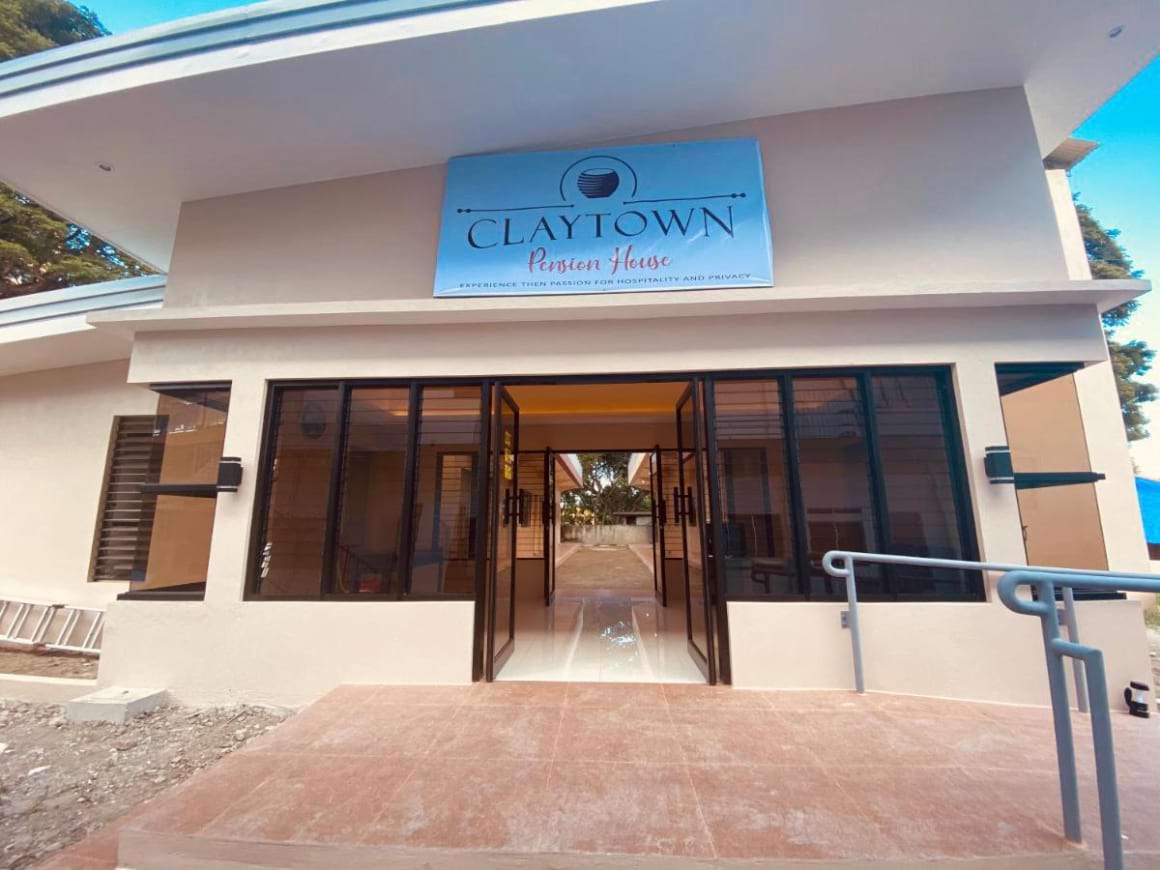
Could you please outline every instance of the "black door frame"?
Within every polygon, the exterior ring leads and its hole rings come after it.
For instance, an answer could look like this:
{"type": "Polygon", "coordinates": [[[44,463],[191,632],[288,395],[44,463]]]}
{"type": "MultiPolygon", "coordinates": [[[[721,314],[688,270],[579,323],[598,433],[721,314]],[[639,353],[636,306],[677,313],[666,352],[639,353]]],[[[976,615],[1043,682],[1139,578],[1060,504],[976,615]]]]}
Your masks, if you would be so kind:
{"type": "Polygon", "coordinates": [[[519,406],[510,395],[502,382],[496,381],[494,385],[494,404],[490,428],[493,434],[490,481],[491,507],[490,558],[488,562],[487,579],[484,676],[487,681],[493,681],[515,649],[516,581],[518,568],[517,537],[522,500],[519,489],[519,406]],[[511,593],[509,597],[509,636],[500,648],[496,649],[496,613],[499,565],[499,535],[505,532],[504,517],[508,517],[509,551],[511,578],[511,593]],[[513,413],[513,440],[511,453],[512,471],[510,490],[501,495],[501,465],[505,460],[507,451],[503,442],[504,405],[513,413]]]}
{"type": "Polygon", "coordinates": [[[556,581],[556,528],[558,509],[556,494],[556,483],[555,454],[551,448],[545,448],[544,477],[544,491],[541,511],[544,541],[543,549],[544,555],[544,602],[546,607],[551,605],[554,601],[556,581]]]}
{"type": "Polygon", "coordinates": [[[678,489],[675,493],[676,508],[682,524],[683,562],[687,649],[710,685],[716,684],[718,677],[714,603],[718,598],[710,589],[718,581],[710,560],[710,547],[715,536],[706,534],[706,528],[715,525],[718,514],[708,514],[711,506],[705,504],[706,470],[702,455],[707,446],[703,441],[704,419],[702,405],[703,380],[695,377],[675,405],[678,452],[678,489]],[[704,601],[705,649],[701,649],[694,638],[689,537],[691,532],[699,537],[701,578],[704,601]],[[693,432],[693,445],[684,445],[682,413],[687,404],[689,408],[693,432]],[[685,454],[693,453],[692,482],[687,479],[685,454]]]}
{"type": "Polygon", "coordinates": [[[668,606],[668,594],[666,568],[664,526],[667,519],[667,504],[665,500],[664,479],[662,469],[662,455],[659,444],[649,453],[650,473],[650,490],[652,513],[654,591],[662,608],[668,606]]]}

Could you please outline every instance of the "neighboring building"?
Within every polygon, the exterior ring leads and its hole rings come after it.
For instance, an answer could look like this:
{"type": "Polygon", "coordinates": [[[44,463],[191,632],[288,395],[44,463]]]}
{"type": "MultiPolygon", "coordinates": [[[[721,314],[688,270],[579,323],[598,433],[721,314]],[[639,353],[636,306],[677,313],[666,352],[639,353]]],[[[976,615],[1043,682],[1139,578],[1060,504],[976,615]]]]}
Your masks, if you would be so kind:
{"type": "MultiPolygon", "coordinates": [[[[664,606],[686,609],[689,654],[707,678],[740,687],[845,688],[853,684],[842,588],[820,569],[829,548],[1147,571],[1149,561],[1100,313],[1148,291],[1148,282],[1090,279],[1065,174],[1084,149],[1068,135],[1156,53],[1160,10],[1147,4],[1069,0],[1023,9],[941,0],[924,4],[707,3],[414,2],[322,5],[310,16],[270,3],[41,53],[0,65],[0,161],[6,181],[164,271],[166,275],[0,302],[0,473],[8,510],[0,527],[0,596],[108,606],[99,681],[168,688],[177,700],[302,702],[341,682],[458,682],[496,678],[521,637],[517,606],[552,607],[559,495],[574,475],[565,454],[605,449],[647,453],[642,479],[658,508],[653,574],[664,606]],[[986,449],[1008,445],[1017,471],[1046,473],[1057,486],[1022,491],[985,473],[986,449]]],[[[1018,702],[1046,700],[1038,625],[997,601],[994,577],[961,571],[862,571],[866,680],[874,690],[1018,702]]],[[[1105,649],[1111,692],[1150,673],[1139,599],[1080,602],[1084,639],[1105,649]]]]}
{"type": "Polygon", "coordinates": [[[1149,557],[1154,562],[1160,561],[1160,482],[1146,478],[1137,477],[1135,481],[1149,557]]]}

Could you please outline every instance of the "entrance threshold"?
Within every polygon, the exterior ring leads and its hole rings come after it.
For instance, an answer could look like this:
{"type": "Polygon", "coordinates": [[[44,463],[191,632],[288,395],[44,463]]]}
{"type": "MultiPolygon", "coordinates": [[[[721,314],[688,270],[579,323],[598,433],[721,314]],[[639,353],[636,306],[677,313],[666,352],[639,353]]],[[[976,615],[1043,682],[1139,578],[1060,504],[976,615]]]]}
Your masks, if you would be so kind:
{"type": "Polygon", "coordinates": [[[704,677],[687,652],[684,609],[678,604],[663,608],[653,595],[652,572],[631,548],[582,546],[558,568],[556,592],[552,604],[546,607],[541,599],[523,599],[516,604],[516,649],[496,679],[503,681],[610,682],[625,683],[704,683],[704,677]]]}

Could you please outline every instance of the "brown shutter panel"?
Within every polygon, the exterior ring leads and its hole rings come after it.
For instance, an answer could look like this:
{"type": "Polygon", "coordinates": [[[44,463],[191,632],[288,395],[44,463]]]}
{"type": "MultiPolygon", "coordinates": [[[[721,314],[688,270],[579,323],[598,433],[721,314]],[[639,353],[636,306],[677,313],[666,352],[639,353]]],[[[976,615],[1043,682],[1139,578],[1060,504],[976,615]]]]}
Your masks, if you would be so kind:
{"type": "Polygon", "coordinates": [[[140,484],[158,482],[164,439],[155,437],[153,414],[115,417],[97,527],[91,575],[92,580],[142,580],[147,559],[157,496],[141,494],[140,484]]]}

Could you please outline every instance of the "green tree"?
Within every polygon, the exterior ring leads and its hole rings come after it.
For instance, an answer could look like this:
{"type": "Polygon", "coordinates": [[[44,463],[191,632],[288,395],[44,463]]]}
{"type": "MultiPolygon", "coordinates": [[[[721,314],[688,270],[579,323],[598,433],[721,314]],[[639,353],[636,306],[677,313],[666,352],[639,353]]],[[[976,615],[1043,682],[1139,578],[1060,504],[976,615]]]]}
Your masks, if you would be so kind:
{"type": "Polygon", "coordinates": [[[0,60],[6,60],[108,34],[94,13],[86,8],[76,6],[67,0],[0,0],[0,60]]]}
{"type": "MultiPolygon", "coordinates": [[[[83,228],[52,213],[24,195],[0,184],[0,299],[77,285],[148,274],[154,271],[83,228]]],[[[51,48],[105,35],[107,31],[92,11],[63,0],[0,0],[0,60],[7,60],[51,48]]]]}
{"type": "Polygon", "coordinates": [[[609,453],[589,453],[579,454],[583,475],[583,487],[563,494],[561,515],[564,525],[602,525],[616,523],[616,512],[651,510],[651,500],[648,492],[628,484],[628,463],[630,454],[621,452],[609,453]]]}
{"type": "MultiPolygon", "coordinates": [[[[1143,412],[1143,405],[1156,399],[1158,391],[1154,385],[1142,382],[1137,378],[1150,371],[1156,352],[1141,340],[1122,342],[1115,339],[1115,332],[1125,325],[1139,308],[1139,303],[1133,300],[1103,314],[1103,322],[1119,396],[1123,420],[1129,440],[1138,440],[1148,436],[1148,419],[1143,412]]],[[[1092,214],[1089,207],[1077,202],[1076,208],[1093,279],[1136,279],[1142,276],[1142,271],[1135,268],[1129,256],[1118,242],[1119,229],[1105,229],[1092,214]]]]}

